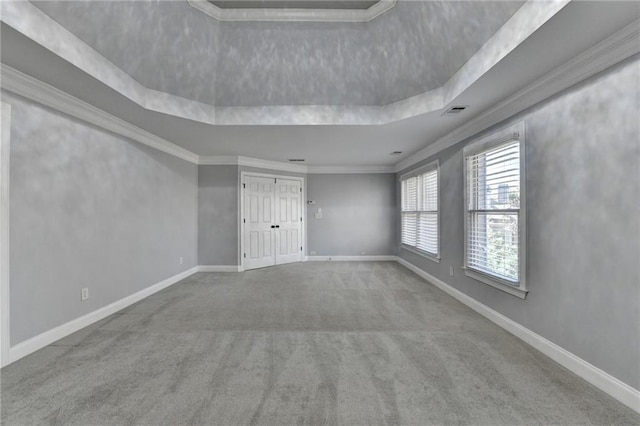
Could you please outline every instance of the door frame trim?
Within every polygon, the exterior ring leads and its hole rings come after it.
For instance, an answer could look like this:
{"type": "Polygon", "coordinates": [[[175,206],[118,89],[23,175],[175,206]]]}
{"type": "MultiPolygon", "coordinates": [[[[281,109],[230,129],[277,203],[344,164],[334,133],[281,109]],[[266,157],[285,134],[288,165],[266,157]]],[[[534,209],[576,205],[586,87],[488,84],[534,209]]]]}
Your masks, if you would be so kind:
{"type": "Polygon", "coordinates": [[[10,363],[10,291],[9,250],[10,238],[9,213],[10,173],[10,155],[12,110],[10,104],[3,102],[0,105],[1,113],[0,160],[0,236],[0,330],[0,368],[10,363]]]}
{"type": "Polygon", "coordinates": [[[300,211],[301,217],[303,218],[301,230],[302,236],[302,248],[300,259],[301,262],[305,260],[307,244],[307,219],[306,184],[306,176],[293,176],[285,174],[279,174],[277,173],[271,174],[256,172],[246,171],[240,170],[240,178],[238,182],[238,200],[239,204],[238,215],[238,229],[239,249],[238,253],[239,263],[239,272],[245,271],[244,250],[244,226],[243,222],[244,212],[244,193],[242,185],[245,177],[258,177],[278,179],[283,179],[300,181],[302,190],[301,196],[300,211]]]}

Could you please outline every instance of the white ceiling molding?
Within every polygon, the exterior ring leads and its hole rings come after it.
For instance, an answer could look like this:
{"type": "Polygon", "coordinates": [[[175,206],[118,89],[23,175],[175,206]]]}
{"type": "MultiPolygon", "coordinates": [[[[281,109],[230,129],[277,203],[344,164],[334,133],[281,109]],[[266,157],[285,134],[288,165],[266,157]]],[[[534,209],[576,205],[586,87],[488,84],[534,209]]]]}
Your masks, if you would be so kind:
{"type": "Polygon", "coordinates": [[[234,166],[238,165],[239,160],[239,156],[200,156],[198,162],[199,165],[234,165],[234,166]]]}
{"type": "Polygon", "coordinates": [[[391,167],[381,166],[308,166],[237,156],[200,156],[166,140],[156,136],[51,86],[5,65],[1,66],[2,89],[14,93],[82,120],[195,164],[206,165],[234,165],[303,173],[377,173],[400,172],[469,137],[475,135],[541,101],[635,54],[640,53],[640,21],[635,21],[619,31],[480,115],[463,126],[448,134],[411,156],[391,167]]]}
{"type": "Polygon", "coordinates": [[[212,125],[362,125],[385,124],[442,109],[519,45],[566,5],[569,0],[538,1],[530,0],[522,6],[480,50],[474,54],[444,86],[394,103],[382,106],[350,106],[328,105],[235,107],[218,107],[146,88],[43,12],[25,0],[20,1],[1,2],[2,12],[0,19],[5,23],[139,105],[146,109],[212,125]]]}
{"type": "Polygon", "coordinates": [[[0,1],[0,20],[42,46],[46,48],[145,109],[209,124],[215,124],[215,108],[210,105],[147,88],[141,84],[43,12],[26,0],[0,1]]]}
{"type": "Polygon", "coordinates": [[[509,118],[538,103],[640,52],[640,20],[636,20],[601,42],[595,45],[486,111],[464,125],[451,132],[414,154],[396,164],[393,170],[400,172],[462,141],[483,131],[496,124],[509,118]]]}
{"type": "Polygon", "coordinates": [[[351,167],[341,166],[309,166],[240,156],[200,156],[186,149],[146,131],[70,95],[54,87],[3,64],[0,68],[1,89],[10,92],[103,129],[109,131],[197,165],[232,165],[299,173],[393,173],[393,166],[355,166],[351,167]]]}
{"type": "Polygon", "coordinates": [[[395,171],[393,166],[359,166],[355,167],[341,166],[310,166],[273,161],[241,156],[200,156],[109,114],[54,87],[21,72],[9,66],[3,64],[0,68],[0,79],[2,83],[2,89],[20,96],[104,129],[198,165],[227,165],[253,167],[258,168],[303,173],[327,174],[348,173],[387,173],[395,171]]]}
{"type": "Polygon", "coordinates": [[[219,21],[272,21],[295,22],[368,22],[378,17],[395,6],[397,0],[381,0],[367,9],[270,9],[266,8],[262,9],[221,8],[213,4],[206,0],[187,0],[190,5],[219,21]]]}
{"type": "Polygon", "coordinates": [[[271,170],[275,170],[298,173],[307,173],[307,167],[303,165],[289,163],[287,162],[282,162],[253,158],[249,157],[239,156],[238,159],[238,165],[241,166],[265,169],[271,170]]]}
{"type": "Polygon", "coordinates": [[[198,156],[190,151],[148,132],[72,96],[56,88],[18,71],[6,65],[2,64],[0,71],[1,88],[50,108],[117,134],[133,140],[194,164],[198,164],[198,156]]]}
{"type": "Polygon", "coordinates": [[[394,173],[394,166],[308,166],[308,174],[361,174],[370,173],[374,174],[383,173],[394,173]]]}
{"type": "Polygon", "coordinates": [[[273,170],[309,174],[356,174],[379,173],[394,173],[394,166],[310,166],[276,161],[266,160],[242,156],[200,156],[198,165],[233,165],[273,170]]]}

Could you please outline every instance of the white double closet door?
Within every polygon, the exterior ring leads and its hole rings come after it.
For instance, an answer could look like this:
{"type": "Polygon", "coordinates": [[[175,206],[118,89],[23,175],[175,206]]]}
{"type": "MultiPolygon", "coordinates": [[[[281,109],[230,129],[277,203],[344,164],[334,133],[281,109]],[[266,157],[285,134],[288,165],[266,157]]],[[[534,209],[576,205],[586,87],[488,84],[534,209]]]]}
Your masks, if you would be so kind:
{"type": "Polygon", "coordinates": [[[244,243],[243,252],[244,269],[251,269],[302,261],[302,186],[300,180],[251,176],[244,176],[242,188],[244,200],[243,205],[243,233],[244,243]]]}

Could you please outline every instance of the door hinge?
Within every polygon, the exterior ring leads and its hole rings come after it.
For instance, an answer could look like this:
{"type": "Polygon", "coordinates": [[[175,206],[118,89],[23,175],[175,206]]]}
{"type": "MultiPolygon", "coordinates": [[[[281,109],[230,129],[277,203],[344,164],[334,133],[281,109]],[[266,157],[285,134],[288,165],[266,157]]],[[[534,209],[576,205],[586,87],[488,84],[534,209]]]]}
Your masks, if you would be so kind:
{"type": "Polygon", "coordinates": [[[300,248],[300,251],[304,250],[303,249],[302,245],[300,248]]]}
{"type": "Polygon", "coordinates": [[[243,223],[246,223],[246,219],[247,218],[243,219],[243,223]]]}
{"type": "Polygon", "coordinates": [[[246,184],[245,183],[242,184],[244,189],[245,187],[246,189],[246,184]]]}
{"type": "Polygon", "coordinates": [[[303,220],[303,218],[301,216],[300,219],[301,223],[303,220]]]}
{"type": "Polygon", "coordinates": [[[302,188],[300,188],[300,192],[302,192],[302,188]]]}
{"type": "Polygon", "coordinates": [[[244,258],[246,258],[246,253],[244,253],[244,258]]]}
{"type": "Polygon", "coordinates": [[[274,183],[277,183],[277,178],[274,178],[274,183]]]}

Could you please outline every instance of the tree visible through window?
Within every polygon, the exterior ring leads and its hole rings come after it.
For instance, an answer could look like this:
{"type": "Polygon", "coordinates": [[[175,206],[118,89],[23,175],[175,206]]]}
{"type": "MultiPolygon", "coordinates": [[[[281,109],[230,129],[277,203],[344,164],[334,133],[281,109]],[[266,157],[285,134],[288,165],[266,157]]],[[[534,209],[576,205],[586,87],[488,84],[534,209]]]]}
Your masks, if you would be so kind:
{"type": "Polygon", "coordinates": [[[520,205],[520,140],[511,140],[466,157],[467,177],[467,234],[466,267],[494,276],[513,283],[517,286],[520,279],[520,251],[519,237],[520,205]]]}

